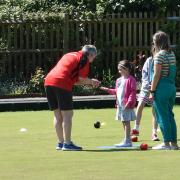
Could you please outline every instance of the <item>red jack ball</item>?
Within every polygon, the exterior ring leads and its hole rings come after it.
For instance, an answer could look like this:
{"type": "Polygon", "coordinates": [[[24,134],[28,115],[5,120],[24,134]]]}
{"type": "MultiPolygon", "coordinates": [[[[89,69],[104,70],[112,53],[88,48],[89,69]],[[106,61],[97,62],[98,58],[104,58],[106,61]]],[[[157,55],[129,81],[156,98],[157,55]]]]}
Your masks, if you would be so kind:
{"type": "Polygon", "coordinates": [[[140,149],[143,150],[147,150],[148,148],[148,144],[144,143],[143,142],[140,146],[140,149]]]}

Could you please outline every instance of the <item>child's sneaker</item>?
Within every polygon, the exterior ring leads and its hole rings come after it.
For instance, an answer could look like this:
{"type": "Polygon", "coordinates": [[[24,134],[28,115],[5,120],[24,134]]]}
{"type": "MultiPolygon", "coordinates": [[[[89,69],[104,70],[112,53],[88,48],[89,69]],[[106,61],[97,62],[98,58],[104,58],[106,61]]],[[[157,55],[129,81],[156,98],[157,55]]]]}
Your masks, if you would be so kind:
{"type": "Polygon", "coordinates": [[[139,131],[135,129],[132,129],[131,132],[131,136],[139,136],[139,131]]]}
{"type": "Polygon", "coordinates": [[[115,147],[120,147],[118,148],[123,147],[132,147],[132,142],[129,141],[129,142],[124,141],[118,144],[114,144],[115,147]]]}
{"type": "Polygon", "coordinates": [[[64,143],[58,143],[56,147],[56,150],[62,150],[63,144],[64,143]]]}
{"type": "Polygon", "coordinates": [[[81,151],[82,149],[82,147],[76,146],[75,143],[74,145],[72,141],[70,144],[68,144],[64,143],[62,149],[64,151],[81,151]]]}
{"type": "Polygon", "coordinates": [[[152,137],[152,141],[160,141],[160,140],[155,132],[154,134],[153,132],[152,137]]]}

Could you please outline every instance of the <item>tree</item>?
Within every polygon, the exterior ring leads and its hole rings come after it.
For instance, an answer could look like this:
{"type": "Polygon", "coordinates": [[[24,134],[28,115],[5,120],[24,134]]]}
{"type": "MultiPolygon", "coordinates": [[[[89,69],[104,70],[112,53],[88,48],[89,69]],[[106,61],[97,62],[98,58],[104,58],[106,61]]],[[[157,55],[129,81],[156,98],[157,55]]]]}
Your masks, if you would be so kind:
{"type": "Polygon", "coordinates": [[[0,5],[1,18],[3,14],[3,16],[18,14],[34,13],[38,13],[43,15],[43,13],[67,13],[77,18],[81,18],[94,15],[103,15],[107,13],[115,13],[133,11],[159,11],[160,13],[173,10],[179,10],[180,8],[180,1],[178,0],[122,0],[108,0],[110,1],[104,0],[1,0],[0,5]]]}

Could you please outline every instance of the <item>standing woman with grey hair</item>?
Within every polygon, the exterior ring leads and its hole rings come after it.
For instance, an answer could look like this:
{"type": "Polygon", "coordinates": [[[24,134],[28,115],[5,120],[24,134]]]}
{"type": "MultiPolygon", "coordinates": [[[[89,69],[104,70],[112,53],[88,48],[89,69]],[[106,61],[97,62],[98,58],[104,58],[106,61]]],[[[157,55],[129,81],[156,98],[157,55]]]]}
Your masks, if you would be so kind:
{"type": "Polygon", "coordinates": [[[150,100],[153,100],[153,106],[155,113],[156,118],[162,133],[164,142],[161,144],[152,148],[152,149],[157,150],[170,150],[170,149],[174,150],[178,149],[177,140],[177,130],[176,123],[174,118],[173,107],[175,103],[176,91],[175,83],[176,69],[176,59],[175,55],[170,49],[170,43],[169,36],[164,32],[160,31],[156,33],[155,33],[153,37],[153,44],[155,48],[154,67],[154,74],[150,91],[150,97],[149,95],[150,100]]]}
{"type": "Polygon", "coordinates": [[[85,45],[81,51],[75,52],[71,52],[66,54],[61,58],[53,69],[49,72],[45,78],[45,82],[44,84],[46,92],[48,102],[50,110],[54,111],[54,125],[58,139],[58,143],[56,147],[57,150],[67,150],[71,151],[76,150],[82,150],[82,148],[74,144],[71,140],[71,132],[72,124],[73,110],[72,89],[73,85],[90,85],[94,87],[98,87],[100,83],[97,79],[90,79],[87,77],[89,73],[89,66],[94,60],[97,54],[96,46],[91,45],[85,45]]]}

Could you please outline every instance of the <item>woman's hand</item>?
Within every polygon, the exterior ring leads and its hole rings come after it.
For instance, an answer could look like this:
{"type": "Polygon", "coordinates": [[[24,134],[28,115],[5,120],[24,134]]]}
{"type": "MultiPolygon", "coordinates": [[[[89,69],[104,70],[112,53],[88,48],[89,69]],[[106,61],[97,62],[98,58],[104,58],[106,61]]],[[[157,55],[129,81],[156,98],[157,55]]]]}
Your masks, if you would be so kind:
{"type": "Polygon", "coordinates": [[[150,88],[148,90],[152,89],[151,88],[151,83],[148,88],[150,88]]]}

